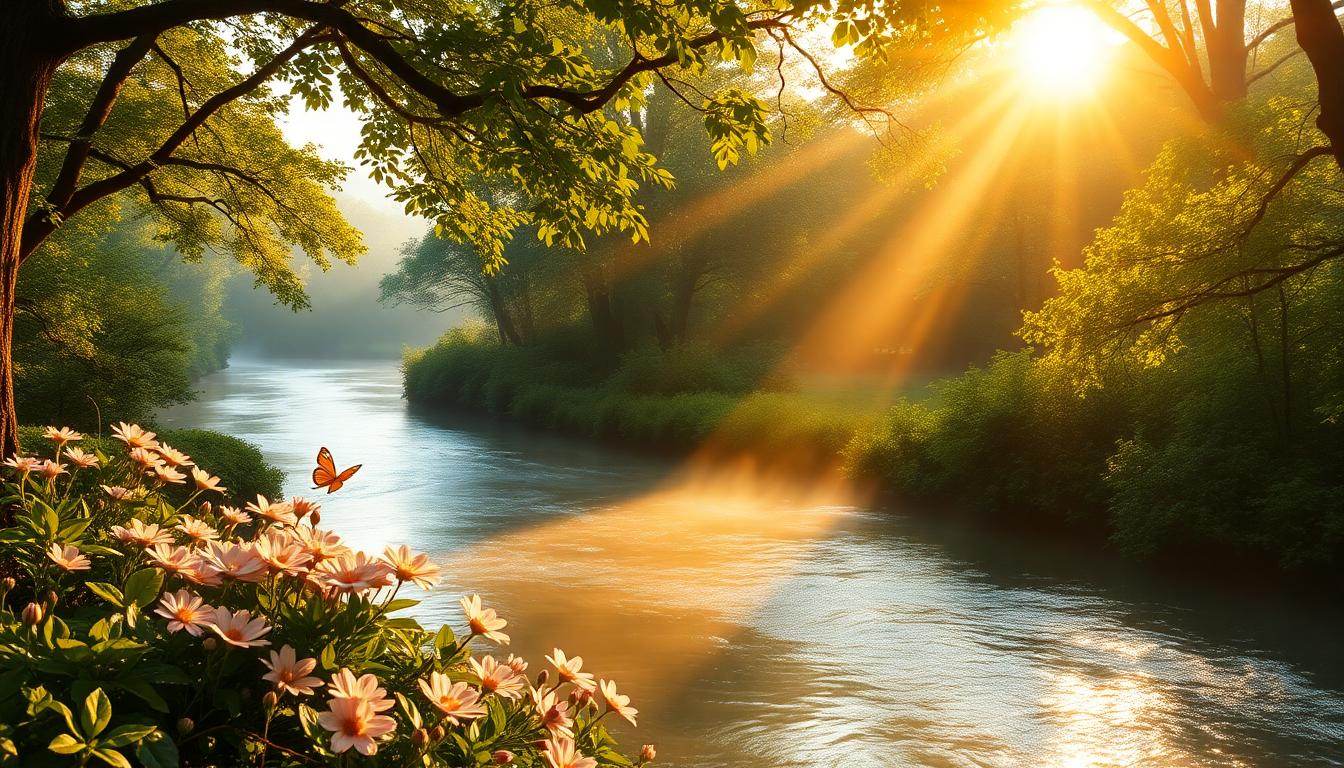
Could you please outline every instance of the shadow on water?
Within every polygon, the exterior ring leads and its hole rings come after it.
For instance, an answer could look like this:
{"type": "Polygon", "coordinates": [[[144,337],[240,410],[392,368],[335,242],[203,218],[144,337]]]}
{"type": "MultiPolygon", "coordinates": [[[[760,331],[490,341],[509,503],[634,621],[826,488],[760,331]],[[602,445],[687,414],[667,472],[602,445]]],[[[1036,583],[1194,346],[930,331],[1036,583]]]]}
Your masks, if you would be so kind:
{"type": "Polygon", "coordinates": [[[417,610],[425,624],[458,621],[455,600],[464,590],[482,593],[510,619],[514,647],[536,662],[555,644],[585,657],[594,672],[617,679],[641,709],[640,729],[618,729],[626,743],[658,742],[661,763],[671,766],[1322,766],[1344,765],[1344,672],[1341,668],[1341,618],[1334,610],[1168,583],[1130,563],[937,519],[854,506],[830,488],[772,483],[728,471],[688,473],[668,462],[450,414],[408,411],[394,367],[241,364],[206,381],[201,402],[164,414],[164,422],[221,429],[257,443],[289,476],[287,491],[302,494],[317,445],[330,445],[339,463],[366,465],[346,491],[323,499],[325,522],[365,549],[400,541],[429,552],[445,567],[445,580],[417,610]]]}

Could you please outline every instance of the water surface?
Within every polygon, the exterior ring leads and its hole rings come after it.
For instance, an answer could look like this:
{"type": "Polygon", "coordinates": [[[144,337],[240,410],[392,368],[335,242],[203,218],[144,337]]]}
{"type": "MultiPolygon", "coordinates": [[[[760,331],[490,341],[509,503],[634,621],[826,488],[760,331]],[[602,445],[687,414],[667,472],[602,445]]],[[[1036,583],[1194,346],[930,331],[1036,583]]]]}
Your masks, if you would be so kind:
{"type": "Polygon", "coordinates": [[[774,766],[1342,766],[1344,758],[1344,623],[1332,607],[1243,597],[1208,586],[1172,586],[1132,565],[857,504],[839,488],[766,484],[734,472],[688,472],[666,461],[449,415],[415,412],[401,397],[399,374],[392,363],[297,365],[253,361],[206,378],[199,402],[163,414],[164,425],[216,428],[253,442],[288,475],[287,493],[306,493],[315,450],[329,445],[339,465],[365,465],[344,491],[322,499],[324,523],[365,549],[405,541],[445,565],[446,578],[419,609],[423,623],[459,622],[455,601],[464,591],[479,592],[509,620],[513,647],[539,663],[553,643],[586,657],[586,668],[619,681],[641,712],[639,729],[616,729],[626,745],[656,742],[663,766],[774,766]]]}

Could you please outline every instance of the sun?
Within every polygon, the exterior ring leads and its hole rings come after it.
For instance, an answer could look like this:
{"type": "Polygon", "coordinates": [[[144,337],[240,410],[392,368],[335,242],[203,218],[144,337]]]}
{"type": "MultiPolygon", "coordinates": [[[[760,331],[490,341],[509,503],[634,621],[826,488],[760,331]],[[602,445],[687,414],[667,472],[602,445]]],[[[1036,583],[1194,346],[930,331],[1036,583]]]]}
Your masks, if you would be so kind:
{"type": "Polygon", "coordinates": [[[1069,5],[1049,5],[1034,11],[1016,23],[1009,36],[1019,78],[1032,90],[1042,95],[1057,97],[1077,97],[1092,91],[1105,79],[1114,49],[1122,38],[1090,12],[1080,7],[1069,5]]]}

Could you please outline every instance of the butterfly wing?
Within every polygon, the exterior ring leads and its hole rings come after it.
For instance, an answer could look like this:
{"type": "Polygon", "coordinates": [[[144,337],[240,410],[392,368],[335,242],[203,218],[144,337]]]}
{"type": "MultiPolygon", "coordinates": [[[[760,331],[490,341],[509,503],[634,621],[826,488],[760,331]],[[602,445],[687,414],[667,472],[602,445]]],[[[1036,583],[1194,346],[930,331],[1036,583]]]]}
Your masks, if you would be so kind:
{"type": "Polygon", "coordinates": [[[322,447],[318,453],[316,460],[318,466],[313,470],[312,477],[316,489],[327,486],[337,479],[337,473],[332,455],[326,447],[322,447]]]}
{"type": "Polygon", "coordinates": [[[338,490],[360,469],[362,465],[355,465],[348,468],[333,478],[327,486],[327,493],[329,494],[338,490]]]}

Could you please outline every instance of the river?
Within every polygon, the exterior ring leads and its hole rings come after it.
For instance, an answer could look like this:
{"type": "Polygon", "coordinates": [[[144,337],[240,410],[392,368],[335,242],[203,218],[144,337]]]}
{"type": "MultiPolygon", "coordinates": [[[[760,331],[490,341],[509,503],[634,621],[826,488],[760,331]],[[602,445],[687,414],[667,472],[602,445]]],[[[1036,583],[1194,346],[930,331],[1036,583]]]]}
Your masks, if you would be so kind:
{"type": "Polygon", "coordinates": [[[669,461],[408,407],[394,363],[301,364],[242,361],[202,381],[199,401],[161,414],[162,425],[213,428],[253,442],[287,474],[286,492],[305,495],[316,448],[329,445],[339,465],[364,464],[345,490],[322,498],[324,523],[365,549],[403,542],[432,554],[447,576],[417,610],[423,623],[457,622],[456,597],[478,591],[509,620],[514,643],[539,668],[553,643],[585,658],[585,668],[616,680],[640,710],[639,727],[614,729],[627,747],[656,742],[662,766],[731,768],[805,766],[1152,766],[1344,766],[1344,622],[1336,610],[1179,584],[1107,558],[854,503],[838,488],[763,482],[740,473],[686,470],[669,461]]]}

